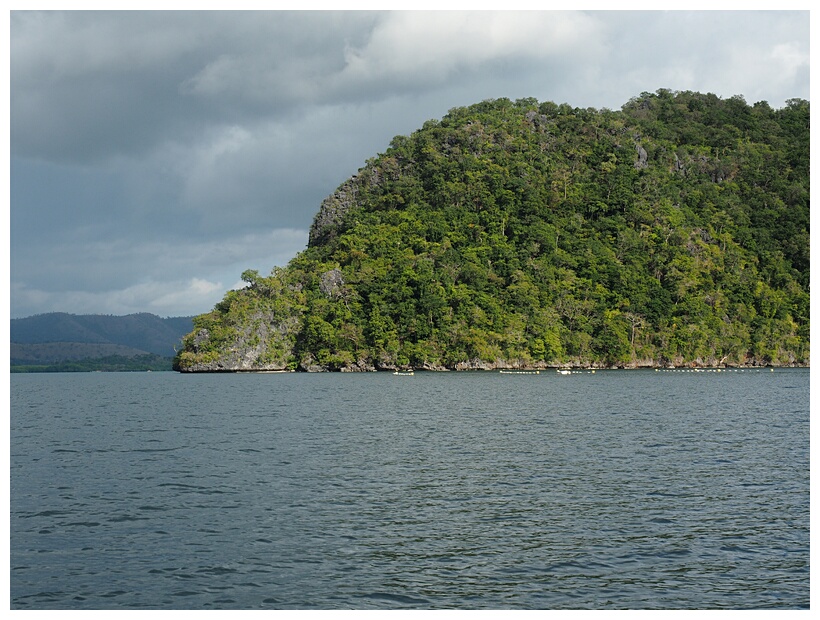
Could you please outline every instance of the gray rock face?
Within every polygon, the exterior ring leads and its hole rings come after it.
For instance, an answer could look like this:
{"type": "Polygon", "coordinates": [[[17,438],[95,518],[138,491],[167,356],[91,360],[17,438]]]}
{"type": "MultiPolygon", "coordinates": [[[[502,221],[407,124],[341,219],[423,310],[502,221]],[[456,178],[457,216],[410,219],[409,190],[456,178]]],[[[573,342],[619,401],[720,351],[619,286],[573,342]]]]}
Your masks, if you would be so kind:
{"type": "Polygon", "coordinates": [[[344,280],[340,268],[335,268],[320,275],[320,291],[327,297],[330,298],[336,297],[340,292],[344,284],[344,280]]]}
{"type": "Polygon", "coordinates": [[[376,370],[375,366],[363,359],[359,359],[354,363],[346,366],[340,369],[341,372],[375,372],[376,370]]]}
{"type": "Polygon", "coordinates": [[[309,232],[309,246],[319,245],[334,236],[345,215],[355,206],[358,192],[357,176],[353,176],[339,187],[334,193],[322,201],[319,211],[315,217],[309,232]]]}
{"type": "Polygon", "coordinates": [[[635,168],[638,169],[646,168],[648,165],[648,155],[645,149],[640,145],[636,145],[636,149],[638,157],[637,161],[635,163],[635,168]]]}
{"type": "Polygon", "coordinates": [[[329,370],[318,363],[314,358],[312,354],[308,353],[302,359],[299,365],[300,370],[307,372],[326,372],[329,370]]]}
{"type": "Polygon", "coordinates": [[[200,329],[195,336],[193,342],[194,351],[198,351],[202,344],[208,341],[210,337],[209,331],[206,329],[200,329]]]}
{"type": "MultiPolygon", "coordinates": [[[[288,360],[293,355],[292,336],[299,329],[300,321],[296,316],[281,320],[269,312],[253,314],[242,331],[223,354],[213,361],[199,363],[182,369],[183,372],[227,372],[250,371],[280,371],[288,369],[288,360]]],[[[209,341],[211,336],[207,329],[200,329],[193,340],[193,350],[198,353],[209,341]]]]}
{"type": "Polygon", "coordinates": [[[323,200],[310,228],[308,246],[312,247],[321,245],[337,237],[349,213],[361,207],[359,203],[362,193],[367,194],[367,189],[380,186],[386,178],[394,180],[400,178],[400,169],[394,160],[393,163],[385,162],[379,165],[375,165],[370,162],[338,187],[335,192],[323,200]]]}

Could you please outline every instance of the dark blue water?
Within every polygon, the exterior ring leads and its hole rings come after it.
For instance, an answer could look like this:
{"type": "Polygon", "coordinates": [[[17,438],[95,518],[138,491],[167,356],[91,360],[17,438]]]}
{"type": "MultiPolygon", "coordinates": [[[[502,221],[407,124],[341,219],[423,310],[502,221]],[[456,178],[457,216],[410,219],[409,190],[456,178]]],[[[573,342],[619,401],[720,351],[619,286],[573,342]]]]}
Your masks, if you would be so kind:
{"type": "Polygon", "coordinates": [[[614,371],[566,376],[480,373],[355,374],[257,374],[185,376],[173,373],[11,374],[10,469],[10,596],[12,609],[311,609],[691,609],[808,608],[810,600],[809,370],[714,373],[614,371]]]}

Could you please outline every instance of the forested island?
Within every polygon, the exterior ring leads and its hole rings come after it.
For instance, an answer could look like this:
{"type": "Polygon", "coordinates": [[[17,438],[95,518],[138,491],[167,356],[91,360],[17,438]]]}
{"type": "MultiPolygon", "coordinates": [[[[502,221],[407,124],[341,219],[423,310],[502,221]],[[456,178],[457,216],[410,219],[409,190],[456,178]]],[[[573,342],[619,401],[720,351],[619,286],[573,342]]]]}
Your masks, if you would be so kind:
{"type": "Polygon", "coordinates": [[[229,291],[211,312],[197,317],[173,363],[182,372],[303,370],[486,369],[506,368],[809,365],[809,212],[810,102],[793,98],[781,109],[731,96],[662,90],[633,97],[620,111],[585,109],[531,99],[497,99],[455,109],[407,136],[400,136],[323,201],[311,227],[307,249],[266,277],[251,269],[241,274],[247,287],[229,291]]]}

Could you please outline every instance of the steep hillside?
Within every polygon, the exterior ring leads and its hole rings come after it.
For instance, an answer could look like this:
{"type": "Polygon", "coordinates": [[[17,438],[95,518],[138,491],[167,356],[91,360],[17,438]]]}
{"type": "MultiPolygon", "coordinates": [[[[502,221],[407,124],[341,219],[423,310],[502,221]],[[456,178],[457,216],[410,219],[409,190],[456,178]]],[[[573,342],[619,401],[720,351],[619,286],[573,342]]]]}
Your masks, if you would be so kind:
{"type": "Polygon", "coordinates": [[[494,100],[452,110],[440,121],[429,121],[411,136],[400,136],[322,203],[311,228],[308,247],[286,266],[264,277],[252,270],[242,274],[248,288],[228,292],[211,313],[197,317],[174,364],[180,371],[301,370],[366,370],[405,367],[440,369],[578,366],[808,364],[809,353],[809,102],[794,99],[779,111],[762,102],[751,106],[739,96],[724,100],[710,94],[663,90],[634,97],[618,111],[573,108],[534,100],[494,100]]]}

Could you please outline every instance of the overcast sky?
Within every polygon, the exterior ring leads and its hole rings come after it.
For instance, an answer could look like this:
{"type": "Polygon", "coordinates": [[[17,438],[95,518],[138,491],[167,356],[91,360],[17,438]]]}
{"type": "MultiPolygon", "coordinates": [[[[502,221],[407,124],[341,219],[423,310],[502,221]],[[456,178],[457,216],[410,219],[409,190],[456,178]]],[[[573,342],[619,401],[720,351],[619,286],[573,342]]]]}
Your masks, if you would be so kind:
{"type": "Polygon", "coordinates": [[[13,318],[48,312],[123,314],[143,311],[173,317],[208,312],[248,267],[266,274],[306,247],[308,229],[322,199],[399,135],[406,135],[450,109],[492,98],[532,98],[583,107],[618,109],[632,97],[664,88],[744,96],[749,103],[765,100],[778,109],[789,98],[809,99],[809,12],[310,12],[242,13],[208,12],[11,12],[10,23],[10,311],[13,318]]]}

